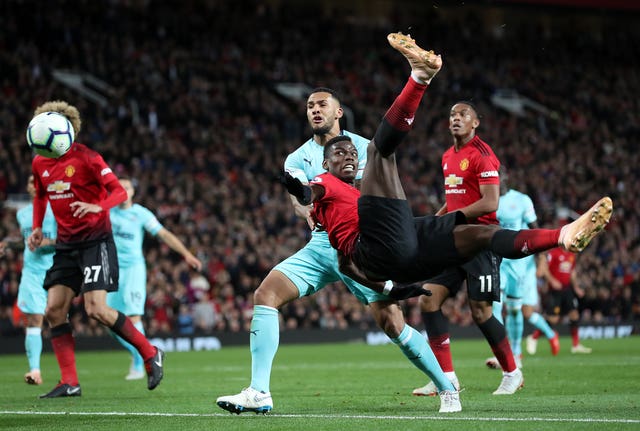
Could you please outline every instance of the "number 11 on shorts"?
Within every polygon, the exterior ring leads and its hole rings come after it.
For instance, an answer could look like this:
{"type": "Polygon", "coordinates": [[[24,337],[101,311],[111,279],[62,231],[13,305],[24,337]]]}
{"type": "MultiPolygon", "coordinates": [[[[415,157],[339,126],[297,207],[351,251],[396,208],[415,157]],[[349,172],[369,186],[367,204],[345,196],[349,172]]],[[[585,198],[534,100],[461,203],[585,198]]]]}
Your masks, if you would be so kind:
{"type": "Polygon", "coordinates": [[[491,292],[492,290],[492,276],[490,275],[481,275],[480,277],[479,275],[480,285],[480,292],[483,293],[491,292]]]}

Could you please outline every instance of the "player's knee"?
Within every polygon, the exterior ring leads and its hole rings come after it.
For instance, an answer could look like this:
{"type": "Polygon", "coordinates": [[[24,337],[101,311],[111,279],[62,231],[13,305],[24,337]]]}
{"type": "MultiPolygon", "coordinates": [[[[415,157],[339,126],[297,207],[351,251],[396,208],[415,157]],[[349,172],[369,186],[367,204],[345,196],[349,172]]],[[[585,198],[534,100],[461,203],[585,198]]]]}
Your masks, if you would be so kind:
{"type": "Polygon", "coordinates": [[[50,326],[57,326],[62,319],[65,314],[61,307],[47,306],[45,313],[45,318],[50,326]]]}
{"type": "Polygon", "coordinates": [[[431,291],[431,295],[427,296],[423,295],[419,297],[419,301],[421,312],[434,312],[439,310],[444,302],[449,296],[449,290],[445,286],[437,284],[425,283],[422,287],[426,290],[431,291]]]}
{"type": "Polygon", "coordinates": [[[376,318],[378,325],[386,335],[390,338],[395,338],[399,337],[406,324],[401,310],[402,309],[398,308],[394,310],[389,310],[389,312],[381,314],[376,318]]]}
{"type": "Polygon", "coordinates": [[[471,308],[471,312],[472,318],[476,324],[481,324],[485,322],[492,317],[493,313],[493,308],[490,306],[476,306],[471,308]]]}
{"type": "Polygon", "coordinates": [[[388,337],[392,339],[399,337],[405,325],[404,321],[401,323],[392,321],[388,321],[381,325],[381,328],[388,337]]]}
{"type": "Polygon", "coordinates": [[[270,273],[259,286],[254,293],[254,304],[267,306],[275,308],[279,308],[286,303],[298,296],[298,291],[294,284],[283,276],[277,275],[270,273]]]}
{"type": "Polygon", "coordinates": [[[107,306],[106,302],[95,301],[95,299],[85,296],[85,301],[84,306],[88,317],[94,319],[103,324],[108,325],[110,324],[109,319],[111,308],[107,306]]]}
{"type": "Polygon", "coordinates": [[[506,298],[505,303],[506,309],[509,314],[514,315],[520,312],[522,308],[522,303],[521,299],[517,298],[506,298]]]}

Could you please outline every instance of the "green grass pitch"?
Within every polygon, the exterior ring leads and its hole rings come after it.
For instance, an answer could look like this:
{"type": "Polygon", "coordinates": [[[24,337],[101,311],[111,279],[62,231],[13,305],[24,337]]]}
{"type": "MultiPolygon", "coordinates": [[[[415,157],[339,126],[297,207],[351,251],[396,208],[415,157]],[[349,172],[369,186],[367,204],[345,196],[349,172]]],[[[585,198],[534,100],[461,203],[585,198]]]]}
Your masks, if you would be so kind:
{"type": "Polygon", "coordinates": [[[563,339],[560,356],[552,357],[545,342],[541,340],[538,355],[524,357],[525,387],[513,396],[494,396],[490,393],[499,385],[501,373],[484,367],[484,360],[491,354],[484,340],[454,340],[452,347],[457,372],[464,389],[461,395],[463,412],[445,415],[438,413],[439,399],[434,397],[413,397],[410,390],[427,382],[394,345],[370,346],[361,343],[343,344],[285,345],[280,347],[273,368],[271,390],[276,407],[267,416],[248,413],[237,416],[221,410],[215,404],[215,397],[236,393],[250,382],[250,356],[248,347],[235,347],[209,352],[167,353],[165,379],[155,391],[146,391],[146,380],[124,381],[129,362],[126,351],[82,352],[76,355],[83,396],[78,398],[40,400],[37,396],[52,389],[59,375],[53,354],[44,354],[42,361],[44,386],[28,386],[21,380],[27,366],[25,355],[0,355],[0,429],[47,430],[201,430],[338,430],[342,431],[363,430],[475,430],[640,430],[640,336],[621,339],[584,341],[595,350],[590,356],[568,354],[569,338],[563,339]]]}

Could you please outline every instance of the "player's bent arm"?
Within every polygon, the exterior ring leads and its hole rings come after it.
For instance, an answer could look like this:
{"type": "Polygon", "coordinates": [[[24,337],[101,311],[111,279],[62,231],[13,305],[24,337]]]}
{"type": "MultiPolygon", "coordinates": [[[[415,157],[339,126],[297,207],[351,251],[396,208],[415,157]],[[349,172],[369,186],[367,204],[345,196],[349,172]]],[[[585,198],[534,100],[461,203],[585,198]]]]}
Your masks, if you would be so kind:
{"type": "Polygon", "coordinates": [[[298,202],[297,198],[290,194],[290,199],[293,206],[295,215],[306,220],[307,223],[312,231],[316,226],[316,222],[311,214],[312,205],[303,205],[298,202]]]}
{"type": "Polygon", "coordinates": [[[41,242],[40,247],[50,246],[54,246],[56,243],[56,239],[48,238],[43,238],[43,240],[41,242]]]}
{"type": "Polygon", "coordinates": [[[128,199],[128,195],[126,191],[114,175],[112,180],[105,183],[105,187],[107,190],[108,194],[107,198],[102,201],[97,203],[103,210],[108,210],[124,202],[128,199]]]}
{"type": "Polygon", "coordinates": [[[42,227],[47,205],[47,200],[46,195],[38,193],[40,192],[36,188],[36,194],[33,200],[33,215],[32,213],[33,221],[33,229],[42,227]]]}
{"type": "Polygon", "coordinates": [[[27,245],[30,251],[34,251],[40,246],[43,239],[43,235],[41,227],[34,227],[31,234],[27,239],[27,245]]]}
{"type": "Polygon", "coordinates": [[[480,185],[479,190],[480,190],[481,198],[468,206],[460,209],[468,219],[475,219],[484,215],[497,211],[499,202],[500,192],[499,185],[495,184],[488,184],[486,185],[480,185]]]}
{"type": "Polygon", "coordinates": [[[280,180],[290,194],[296,197],[298,201],[301,205],[307,206],[311,204],[315,201],[322,198],[324,195],[324,187],[317,184],[304,185],[299,179],[292,176],[286,171],[280,180]]]}
{"type": "Polygon", "coordinates": [[[186,247],[182,241],[171,232],[167,229],[163,227],[156,235],[172,249],[181,255],[190,266],[199,271],[202,269],[202,265],[201,261],[194,256],[186,247]]]}

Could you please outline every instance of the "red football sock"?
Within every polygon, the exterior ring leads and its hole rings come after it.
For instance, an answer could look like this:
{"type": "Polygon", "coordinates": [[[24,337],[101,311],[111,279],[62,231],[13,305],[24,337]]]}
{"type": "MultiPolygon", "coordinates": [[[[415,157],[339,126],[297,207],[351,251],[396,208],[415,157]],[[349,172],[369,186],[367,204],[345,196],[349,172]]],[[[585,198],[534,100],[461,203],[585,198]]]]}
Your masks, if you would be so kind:
{"type": "Polygon", "coordinates": [[[505,330],[504,325],[492,315],[489,319],[482,323],[478,324],[478,327],[484,335],[501,367],[506,372],[511,372],[517,369],[511,348],[505,330]]]}
{"type": "Polygon", "coordinates": [[[560,233],[560,229],[529,229],[520,231],[516,236],[514,243],[514,247],[518,250],[522,250],[526,255],[533,254],[553,248],[557,247],[560,233]]]}
{"type": "Polygon", "coordinates": [[[536,329],[532,334],[532,338],[536,340],[541,336],[542,332],[538,329],[536,329]]]}
{"type": "Polygon", "coordinates": [[[72,334],[70,323],[65,323],[51,329],[52,336],[51,340],[53,349],[61,372],[61,383],[65,383],[75,387],[79,384],[78,379],[75,360],[75,340],[72,334]]]}
{"type": "Polygon", "coordinates": [[[429,343],[432,350],[435,356],[443,371],[444,372],[453,372],[454,368],[452,362],[450,347],[450,341],[449,334],[447,333],[433,337],[429,337],[429,343]]]}
{"type": "Polygon", "coordinates": [[[490,345],[491,348],[496,358],[500,364],[502,369],[506,372],[510,372],[515,371],[517,367],[513,355],[510,345],[506,337],[496,345],[490,345]]]}
{"type": "Polygon", "coordinates": [[[414,79],[410,77],[404,87],[401,93],[397,97],[392,105],[386,113],[385,118],[394,129],[401,131],[407,131],[411,129],[414,117],[423,96],[426,90],[427,85],[417,83],[414,79]]]}
{"type": "Polygon", "coordinates": [[[137,330],[129,318],[120,312],[118,312],[118,318],[114,324],[110,329],[126,341],[128,342],[136,348],[145,362],[156,354],[156,349],[141,332],[137,330]]]}
{"type": "Polygon", "coordinates": [[[515,231],[506,229],[501,229],[494,234],[490,245],[490,249],[500,256],[512,259],[516,259],[557,247],[560,234],[560,229],[528,229],[519,231],[515,231]]]}
{"type": "Polygon", "coordinates": [[[571,324],[574,322],[570,322],[570,332],[572,339],[572,346],[575,347],[579,345],[580,343],[579,336],[579,332],[577,324],[571,324]]]}

